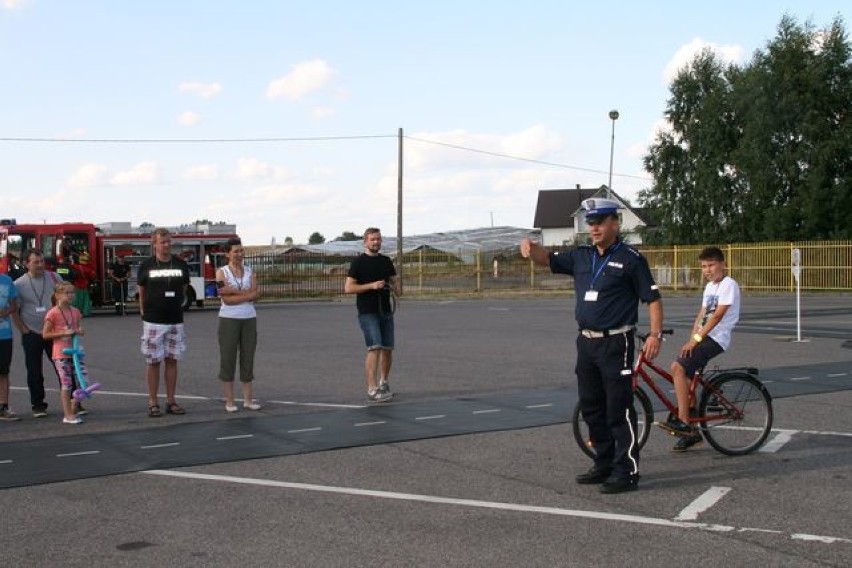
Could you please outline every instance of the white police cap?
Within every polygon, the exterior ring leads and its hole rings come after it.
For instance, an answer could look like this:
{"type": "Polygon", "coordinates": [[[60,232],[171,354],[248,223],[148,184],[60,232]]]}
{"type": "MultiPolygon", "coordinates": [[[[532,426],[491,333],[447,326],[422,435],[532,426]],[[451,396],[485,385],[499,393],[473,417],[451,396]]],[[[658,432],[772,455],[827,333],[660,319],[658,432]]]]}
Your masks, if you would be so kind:
{"type": "Polygon", "coordinates": [[[596,217],[601,217],[618,214],[617,213],[619,206],[618,202],[609,199],[594,198],[584,200],[581,205],[585,212],[585,218],[596,217]]]}

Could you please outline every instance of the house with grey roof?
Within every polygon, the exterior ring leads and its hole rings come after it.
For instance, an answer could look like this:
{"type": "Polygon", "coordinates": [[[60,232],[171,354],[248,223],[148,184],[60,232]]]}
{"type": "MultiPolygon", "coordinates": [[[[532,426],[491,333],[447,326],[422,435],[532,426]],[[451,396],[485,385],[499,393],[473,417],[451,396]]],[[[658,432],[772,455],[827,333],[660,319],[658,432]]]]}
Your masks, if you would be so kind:
{"type": "MultiPolygon", "coordinates": [[[[590,234],[581,209],[581,204],[585,199],[607,197],[607,186],[603,185],[597,188],[581,188],[579,184],[573,189],[552,189],[539,191],[533,226],[541,231],[541,245],[546,246],[562,246],[586,243],[590,234]]],[[[631,244],[641,244],[642,240],[639,228],[654,226],[642,209],[631,207],[629,202],[610,189],[609,198],[619,202],[622,207],[619,212],[622,239],[631,244]]]]}

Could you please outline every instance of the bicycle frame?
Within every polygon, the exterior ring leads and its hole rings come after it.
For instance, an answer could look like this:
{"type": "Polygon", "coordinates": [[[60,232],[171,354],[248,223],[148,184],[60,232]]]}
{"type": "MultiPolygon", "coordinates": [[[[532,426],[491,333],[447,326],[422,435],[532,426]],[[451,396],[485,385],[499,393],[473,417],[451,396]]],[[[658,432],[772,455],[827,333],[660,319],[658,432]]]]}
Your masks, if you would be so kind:
{"type": "MultiPolygon", "coordinates": [[[[674,386],[674,379],[670,373],[652,361],[646,359],[644,351],[641,351],[635,365],[632,379],[634,391],[637,387],[640,379],[653,391],[657,398],[667,409],[672,414],[677,416],[678,408],[650,375],[648,369],[652,370],[656,375],[674,386]]],[[[742,415],[742,410],[736,405],[727,400],[722,392],[714,392],[722,406],[729,411],[729,414],[712,417],[704,417],[690,416],[688,422],[705,424],[712,421],[728,420],[732,418],[739,419],[742,415]]],[[[689,393],[690,407],[694,406],[697,400],[696,393],[699,385],[704,389],[708,389],[709,381],[705,379],[703,369],[698,369],[692,377],[689,383],[689,393]]],[[[711,377],[723,371],[721,370],[711,372],[711,377]]],[[[733,370],[743,370],[741,369],[729,369],[733,370]]]]}

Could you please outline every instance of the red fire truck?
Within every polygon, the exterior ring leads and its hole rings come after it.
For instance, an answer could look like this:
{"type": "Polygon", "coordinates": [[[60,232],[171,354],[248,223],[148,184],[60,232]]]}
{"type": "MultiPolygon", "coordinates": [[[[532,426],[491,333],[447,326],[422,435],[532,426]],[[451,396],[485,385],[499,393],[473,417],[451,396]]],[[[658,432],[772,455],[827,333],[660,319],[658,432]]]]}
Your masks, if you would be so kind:
{"type": "MultiPolygon", "coordinates": [[[[87,223],[33,224],[17,224],[14,219],[1,219],[0,224],[0,273],[10,273],[13,277],[23,272],[26,251],[35,248],[43,253],[48,268],[52,270],[61,264],[70,261],[69,255],[77,259],[84,254],[88,255],[90,269],[96,275],[89,286],[94,306],[113,305],[117,299],[112,297],[112,288],[108,273],[110,266],[121,255],[131,267],[128,296],[131,301],[136,298],[136,276],[140,262],[152,255],[150,234],[139,232],[116,232],[87,223]]],[[[194,302],[200,308],[206,298],[216,297],[215,270],[228,262],[224,256],[224,245],[229,238],[236,237],[234,233],[212,234],[205,232],[176,232],[172,231],[172,253],[186,261],[190,267],[191,281],[183,307],[188,310],[194,302]]]]}

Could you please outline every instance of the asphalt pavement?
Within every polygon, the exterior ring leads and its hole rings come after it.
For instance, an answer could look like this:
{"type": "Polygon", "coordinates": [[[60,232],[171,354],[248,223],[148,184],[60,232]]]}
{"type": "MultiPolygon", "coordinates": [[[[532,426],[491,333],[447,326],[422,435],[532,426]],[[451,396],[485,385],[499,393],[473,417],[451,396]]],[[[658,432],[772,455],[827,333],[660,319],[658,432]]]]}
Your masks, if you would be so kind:
{"type": "MultiPolygon", "coordinates": [[[[392,383],[397,399],[380,407],[367,405],[363,381],[363,344],[350,301],[260,305],[256,393],[263,410],[226,415],[217,376],[216,310],[188,312],[189,351],[180,366],[179,395],[187,415],[148,419],[138,316],[99,315],[85,320],[87,360],[91,378],[104,385],[87,405],[91,412],[81,427],[60,424],[57,393],[50,377],[51,417],[37,420],[29,415],[21,349],[16,337],[11,403],[24,420],[0,424],[0,488],[4,521],[0,542],[5,565],[222,566],[487,566],[502,565],[567,566],[616,565],[655,566],[661,563],[721,560],[734,565],[846,566],[852,563],[852,393],[852,299],[848,296],[804,296],[800,340],[793,296],[746,296],[733,348],[719,359],[719,366],[756,366],[775,399],[775,421],[770,450],[735,459],[720,455],[706,445],[680,456],[670,453],[671,437],[654,431],[643,455],[640,490],[610,497],[572,481],[590,465],[573,443],[566,420],[575,399],[573,298],[402,301],[397,314],[397,346],[392,383]]],[[[676,297],[665,299],[666,323],[677,334],[665,344],[661,359],[669,361],[685,338],[697,307],[696,298],[676,297]]]]}

